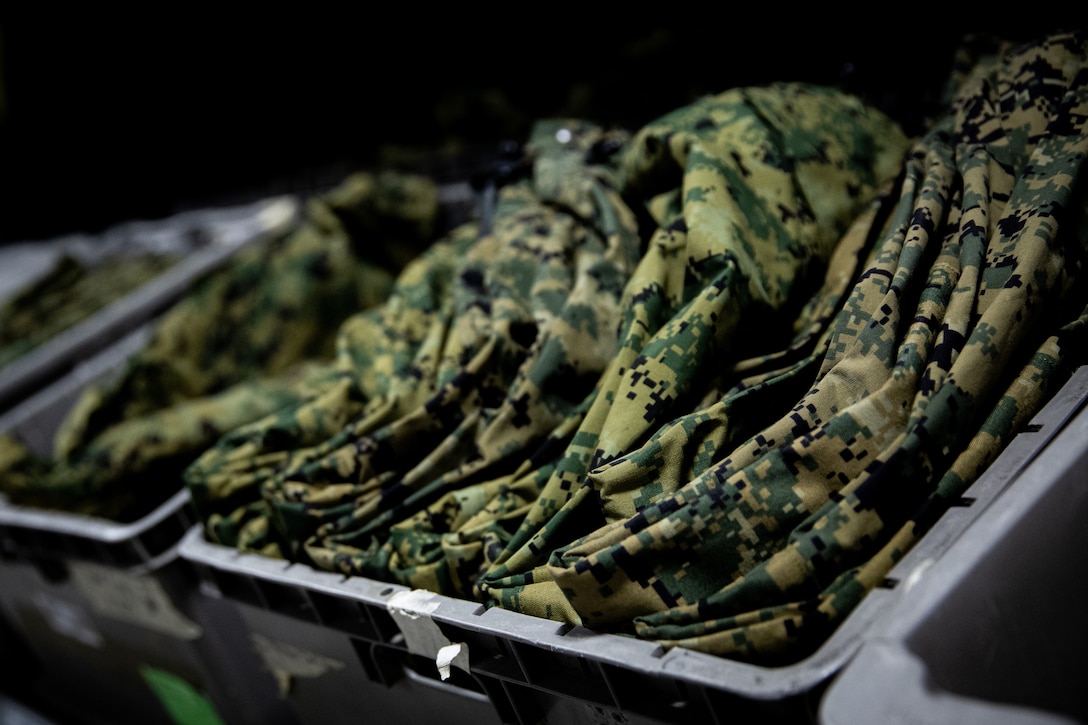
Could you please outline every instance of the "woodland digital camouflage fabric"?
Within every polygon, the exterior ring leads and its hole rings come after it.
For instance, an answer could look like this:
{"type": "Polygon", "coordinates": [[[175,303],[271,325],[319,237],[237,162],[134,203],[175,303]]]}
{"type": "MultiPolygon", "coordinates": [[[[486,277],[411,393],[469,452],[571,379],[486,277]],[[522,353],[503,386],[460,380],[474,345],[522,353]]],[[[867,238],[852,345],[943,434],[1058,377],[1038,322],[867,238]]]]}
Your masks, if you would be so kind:
{"type": "MultiPolygon", "coordinates": [[[[963,492],[1084,356],[1086,205],[1083,171],[1088,144],[1088,43],[1073,32],[980,58],[960,68],[947,114],[911,146],[898,180],[858,216],[836,248],[823,285],[793,326],[794,336],[776,349],[735,363],[719,355],[718,384],[702,388],[704,397],[620,452],[597,443],[585,476],[565,481],[554,475],[513,539],[478,583],[478,593],[495,605],[736,658],[775,663],[797,657],[820,642],[883,577],[940,512],[963,492]]],[[[658,384],[674,373],[655,370],[639,377],[658,384]]]]}
{"type": "MultiPolygon", "coordinates": [[[[486,235],[476,223],[461,226],[406,267],[384,306],[352,317],[341,329],[336,364],[341,375],[321,395],[303,405],[229,434],[186,473],[197,506],[208,513],[209,535],[218,542],[295,558],[315,532],[335,529],[338,548],[353,540],[369,542],[372,530],[386,537],[389,526],[437,501],[443,494],[502,477],[535,454],[553,432],[579,417],[614,350],[621,292],[640,254],[636,220],[616,194],[612,157],[628,136],[583,123],[542,122],[527,147],[535,162],[523,181],[504,187],[486,235]]],[[[357,557],[357,570],[377,575],[388,570],[390,551],[375,546],[373,557],[357,557]]]]}
{"type": "Polygon", "coordinates": [[[150,342],[127,361],[116,377],[87,388],[56,434],[53,457],[36,457],[11,433],[0,438],[0,489],[16,503],[124,519],[136,516],[183,488],[180,471],[227,431],[311,396],[311,387],[324,376],[340,324],[354,312],[383,302],[399,269],[397,259],[414,256],[433,238],[438,220],[437,188],[425,177],[390,172],[355,174],[327,193],[309,198],[299,221],[287,233],[248,244],[227,265],[202,280],[156,322],[150,342]]]}
{"type": "MultiPolygon", "coordinates": [[[[561,532],[566,501],[585,501],[594,528],[604,515],[628,516],[666,490],[652,481],[632,482],[645,489],[618,492],[604,508],[583,484],[589,472],[632,449],[707,395],[726,361],[786,342],[846,228],[899,167],[908,141],[891,121],[856,98],[828,88],[778,83],[769,87],[732,90],[677,111],[630,137],[581,122],[541,122],[528,143],[528,177],[503,188],[488,234],[467,225],[429,250],[402,274],[385,306],[352,318],[341,331],[338,362],[344,377],[317,398],[228,434],[185,473],[213,542],[314,563],[324,569],[385,579],[467,597],[488,567],[510,564],[526,533],[540,527],[561,532]]],[[[720,449],[713,435],[693,445],[694,465],[706,467],[720,449]]],[[[558,590],[541,613],[566,606],[558,590]]]]}
{"type": "Polygon", "coordinates": [[[209,291],[204,308],[223,309],[223,333],[182,325],[102,399],[87,398],[57,444],[74,476],[28,476],[25,450],[1,441],[0,455],[16,463],[4,482],[55,480],[48,492],[124,490],[96,476],[139,472],[165,431],[188,431],[184,478],[211,541],[350,575],[365,575],[586,627],[771,665],[796,660],[818,646],[988,465],[1085,357],[1087,204],[1083,171],[1088,144],[1088,38],[1070,31],[1024,45],[967,43],[949,76],[945,111],[914,139],[861,99],[831,88],[785,82],[725,90],[628,133],[581,120],[540,121],[528,139],[520,174],[500,188],[493,216],[459,227],[411,255],[374,298],[353,300],[329,316],[294,296],[314,280],[377,291],[335,256],[367,215],[338,212],[333,197],[312,205],[297,260],[259,264],[240,280],[209,291]],[[173,365],[193,344],[219,341],[189,367],[173,365]],[[327,348],[304,341],[318,323],[328,325],[327,348]],[[147,415],[162,416],[133,433],[109,431],[147,415]],[[222,416],[183,408],[206,402],[222,416]],[[144,389],[166,396],[135,404],[144,389]]]}
{"type": "Polygon", "coordinates": [[[213,541],[352,575],[366,575],[553,619],[741,659],[779,664],[802,656],[829,634],[950,503],[954,502],[1084,357],[1086,208],[1081,172],[1088,147],[1088,48],[1082,35],[1068,32],[1025,45],[967,46],[949,77],[947,111],[920,138],[907,139],[890,120],[837,90],[784,83],[730,90],[676,111],[626,137],[583,122],[539,123],[528,148],[526,177],[503,188],[490,231],[466,225],[432,247],[404,270],[385,305],[353,317],[340,331],[335,375],[314,398],[229,433],[188,468],[186,478],[213,541]]]}

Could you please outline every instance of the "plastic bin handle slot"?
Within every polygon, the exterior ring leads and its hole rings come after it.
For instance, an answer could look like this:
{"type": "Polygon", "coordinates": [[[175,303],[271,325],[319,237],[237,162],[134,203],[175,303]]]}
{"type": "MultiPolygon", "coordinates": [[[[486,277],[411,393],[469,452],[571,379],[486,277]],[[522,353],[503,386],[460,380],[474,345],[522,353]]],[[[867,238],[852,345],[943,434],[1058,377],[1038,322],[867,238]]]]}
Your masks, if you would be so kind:
{"type": "Polygon", "coordinates": [[[440,598],[432,592],[417,589],[395,593],[387,602],[387,610],[399,627],[409,652],[435,661],[441,680],[449,679],[451,666],[455,666],[471,674],[467,644],[450,642],[431,616],[440,606],[440,598]]]}

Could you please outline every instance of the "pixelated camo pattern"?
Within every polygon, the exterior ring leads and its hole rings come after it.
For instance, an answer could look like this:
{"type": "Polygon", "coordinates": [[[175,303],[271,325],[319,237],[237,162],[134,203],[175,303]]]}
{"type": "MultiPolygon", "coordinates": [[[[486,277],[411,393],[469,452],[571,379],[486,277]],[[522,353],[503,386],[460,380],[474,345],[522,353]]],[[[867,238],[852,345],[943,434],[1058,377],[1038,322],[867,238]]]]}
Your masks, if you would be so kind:
{"type": "MultiPolygon", "coordinates": [[[[403,560],[391,542],[389,528],[448,495],[488,481],[486,491],[474,492],[461,513],[446,509],[450,522],[434,514],[437,531],[405,537],[409,579],[427,568],[441,591],[463,590],[477,571],[425,566],[414,554],[431,557],[442,550],[432,545],[474,502],[499,497],[513,511],[530,502],[536,490],[511,485],[514,471],[538,455],[548,456],[583,414],[602,371],[615,353],[622,290],[641,253],[636,221],[616,193],[612,154],[627,141],[627,133],[603,130],[587,123],[540,122],[526,149],[533,162],[527,178],[502,188],[486,234],[474,223],[457,229],[414,260],[399,277],[385,305],[352,318],[341,329],[336,364],[342,376],[310,402],[232,433],[191,467],[186,476],[213,540],[247,549],[296,557],[304,544],[308,555],[324,567],[382,577],[403,560]],[[236,509],[222,503],[249,497],[249,503],[236,509]]],[[[489,517],[486,527],[501,545],[510,515],[489,517]]],[[[466,562],[478,569],[478,554],[466,562]]]]}
{"type": "MultiPolygon", "coordinates": [[[[386,579],[462,596],[473,596],[475,581],[540,527],[552,527],[588,472],[632,449],[703,396],[718,372],[714,362],[777,343],[759,331],[775,323],[786,340],[852,219],[898,169],[908,141],[891,121],[846,93],[780,83],[771,87],[733,90],[679,110],[630,138],[582,123],[539,123],[529,144],[530,177],[503,188],[488,234],[467,226],[436,245],[404,272],[385,306],[352,319],[342,329],[338,364],[345,378],[312,401],[231,433],[186,472],[213,541],[311,562],[325,569],[386,579]],[[642,199],[653,227],[641,230],[626,198],[642,199]]],[[[623,516],[635,513],[634,491],[617,493],[603,508],[623,516]]],[[[694,454],[709,463],[717,442],[709,437],[694,454]]]]}
{"type": "Polygon", "coordinates": [[[655,430],[651,439],[616,458],[595,462],[575,493],[505,560],[482,577],[479,589],[496,604],[610,630],[727,656],[769,662],[795,658],[818,644],[886,574],[948,504],[961,494],[1041,405],[1074,365],[1084,364],[1086,205],[1083,171],[1088,144],[1088,44],[1080,34],[1061,34],[979,60],[957,88],[947,115],[910,148],[902,177],[844,234],[814,308],[838,308],[836,315],[801,315],[801,333],[781,352],[733,365],[723,392],[655,430]],[[844,276],[853,280],[840,306],[834,302],[844,276]],[[605,519],[594,525],[587,509],[605,519]],[[865,259],[857,275],[848,268],[865,259]]]}
{"type": "Polygon", "coordinates": [[[0,441],[0,489],[17,503],[125,519],[140,515],[181,488],[180,471],[226,432],[311,396],[327,375],[339,325],[353,313],[383,302],[398,270],[392,254],[413,255],[433,238],[438,217],[437,188],[427,178],[389,172],[355,174],[327,193],[309,199],[298,223],[285,234],[256,241],[239,251],[228,264],[200,281],[156,322],[150,342],[129,359],[115,377],[86,389],[56,433],[53,457],[35,457],[11,434],[0,441]]]}
{"type": "MultiPolygon", "coordinates": [[[[1079,33],[1059,33],[1021,47],[1001,45],[959,60],[948,86],[947,111],[919,139],[907,139],[888,118],[838,90],[785,83],[726,91],[665,116],[630,135],[575,121],[540,122],[527,145],[525,176],[503,187],[492,219],[459,228],[410,259],[382,303],[358,312],[339,325],[334,351],[286,385],[280,407],[236,421],[184,471],[210,540],[347,574],[389,580],[571,623],[752,661],[787,662],[804,655],[828,635],[1030,419],[1084,356],[1087,293],[1083,282],[1088,215],[1082,171],[1088,146],[1088,41],[1079,33]]],[[[20,461],[20,451],[0,443],[0,459],[20,461]]]]}

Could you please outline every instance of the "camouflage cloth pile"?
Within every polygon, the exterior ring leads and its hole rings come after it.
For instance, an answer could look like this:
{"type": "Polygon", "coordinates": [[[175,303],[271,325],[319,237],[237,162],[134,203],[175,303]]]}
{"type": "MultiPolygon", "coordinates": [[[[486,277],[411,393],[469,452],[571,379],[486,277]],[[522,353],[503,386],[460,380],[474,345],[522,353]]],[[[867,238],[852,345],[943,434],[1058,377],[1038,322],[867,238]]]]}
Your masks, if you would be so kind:
{"type": "Polygon", "coordinates": [[[1082,170],[1088,145],[1088,42],[1071,32],[1023,46],[966,47],[948,84],[947,113],[919,138],[907,139],[888,118],[836,90],[785,83],[726,91],[668,115],[629,136],[584,122],[540,123],[529,144],[527,176],[503,189],[490,231],[467,225],[436,244],[404,270],[385,305],[351,318],[340,330],[334,374],[310,400],[230,432],[186,470],[186,478],[213,541],[344,573],[394,581],[549,618],[753,661],[780,662],[799,657],[827,635],[980,472],[1083,358],[1084,258],[1088,235],[1082,170]]]}
{"type": "MultiPolygon", "coordinates": [[[[794,335],[762,356],[714,355],[716,382],[698,389],[704,397],[653,429],[650,438],[624,438],[627,447],[608,445],[659,404],[658,388],[673,389],[676,364],[659,364],[649,372],[619,360],[628,381],[651,388],[633,396],[640,404],[621,418],[611,412],[628,393],[613,396],[602,433],[593,430],[583,451],[572,445],[515,535],[478,582],[478,594],[492,604],[732,657],[772,663],[794,658],[818,644],[886,574],[932,522],[978,476],[1076,365],[1084,364],[1085,272],[1088,220],[1083,173],[1088,145],[1088,42],[1072,33],[974,58],[962,57],[961,74],[953,78],[948,114],[909,147],[902,172],[856,220],[836,246],[823,284],[793,324],[794,335]],[[589,463],[569,477],[563,468],[588,457],[589,463]]],[[[748,338],[736,342],[747,353],[755,347],[748,338]]]]}
{"type": "MultiPolygon", "coordinates": [[[[1047,400],[1084,355],[1088,210],[1082,176],[1088,144],[1088,38],[1060,32],[1027,45],[966,45],[948,81],[946,109],[919,138],[907,138],[891,119],[840,89],[790,83],[732,89],[677,110],[631,133],[583,120],[540,121],[526,145],[523,172],[502,187],[492,216],[405,251],[372,229],[374,179],[361,177],[312,204],[301,227],[203,286],[161,323],[155,341],[110,385],[87,393],[59,435],[57,460],[37,461],[13,439],[0,439],[3,489],[19,501],[103,513],[131,512],[182,471],[211,541],[350,575],[364,575],[566,622],[752,661],[791,662],[818,646],[1047,400]]],[[[400,190],[409,220],[427,219],[425,196],[400,190]]],[[[420,240],[427,230],[408,224],[401,238],[420,240]]]]}
{"type": "Polygon", "coordinates": [[[11,432],[0,437],[0,490],[15,503],[84,513],[123,520],[137,517],[183,488],[180,471],[228,430],[309,397],[309,387],[324,375],[340,324],[354,312],[383,302],[399,269],[398,259],[416,255],[433,237],[438,219],[437,188],[426,178],[389,172],[354,174],[328,193],[308,199],[300,219],[287,233],[245,246],[228,264],[197,283],[187,295],[156,322],[149,343],[132,357],[114,378],[87,388],[57,432],[53,457],[36,457],[11,432]]]}
{"type": "MultiPolygon", "coordinates": [[[[321,568],[393,580],[468,597],[480,576],[519,547],[518,526],[559,527],[564,499],[585,500],[593,528],[610,516],[628,516],[666,490],[651,480],[608,504],[588,497],[587,473],[637,446],[707,397],[725,365],[756,349],[773,350],[787,338],[798,315],[820,320],[827,309],[805,309],[843,232],[898,167],[908,142],[891,121],[853,97],[830,89],[784,84],[727,92],[680,110],[631,138],[584,123],[541,122],[527,146],[531,165],[526,178],[503,188],[488,234],[466,225],[431,248],[404,271],[385,305],[351,319],[341,330],[337,363],[343,377],[309,402],[231,432],[185,473],[212,540],[247,550],[315,562],[321,568]],[[625,196],[640,200],[637,214],[625,196]]],[[[694,466],[706,467],[722,452],[712,438],[693,445],[694,466]]],[[[673,474],[688,475],[680,461],[673,474]]]]}

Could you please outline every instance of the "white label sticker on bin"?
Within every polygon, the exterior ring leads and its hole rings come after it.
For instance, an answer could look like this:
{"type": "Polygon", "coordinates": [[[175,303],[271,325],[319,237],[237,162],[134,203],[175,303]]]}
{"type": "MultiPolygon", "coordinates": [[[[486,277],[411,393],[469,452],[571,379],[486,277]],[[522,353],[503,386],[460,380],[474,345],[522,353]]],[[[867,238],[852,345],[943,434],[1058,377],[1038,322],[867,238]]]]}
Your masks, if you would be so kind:
{"type": "Polygon", "coordinates": [[[59,634],[91,647],[100,648],[104,645],[104,639],[95,626],[88,612],[78,604],[40,590],[30,599],[51,628],[59,634]]]}
{"type": "Polygon", "coordinates": [[[71,578],[97,614],[139,626],[180,639],[191,640],[200,637],[202,633],[201,627],[184,616],[175,606],[160,582],[151,576],[137,575],[87,562],[75,562],[70,565],[71,578]]]}
{"type": "Polygon", "coordinates": [[[440,599],[432,592],[417,589],[395,593],[387,602],[387,609],[401,630],[407,647],[411,653],[433,659],[443,680],[448,679],[451,665],[456,666],[467,672],[471,672],[467,643],[451,643],[431,616],[440,606],[440,599]]]}

